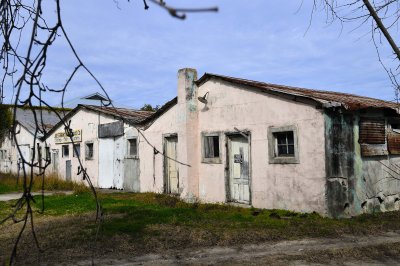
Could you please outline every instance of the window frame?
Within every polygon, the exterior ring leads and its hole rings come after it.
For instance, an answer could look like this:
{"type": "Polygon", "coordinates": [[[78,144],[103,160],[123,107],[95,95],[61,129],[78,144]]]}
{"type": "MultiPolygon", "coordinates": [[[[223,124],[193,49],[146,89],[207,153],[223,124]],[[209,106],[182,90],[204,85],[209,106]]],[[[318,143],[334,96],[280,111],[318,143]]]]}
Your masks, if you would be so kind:
{"type": "Polygon", "coordinates": [[[72,146],[73,158],[81,158],[81,147],[80,143],[74,143],[72,146]],[[75,146],[79,147],[77,149],[79,153],[77,157],[77,154],[75,152],[75,146]]]}
{"type": "Polygon", "coordinates": [[[221,132],[202,132],[201,135],[201,161],[202,163],[213,164],[221,164],[222,162],[222,147],[221,132]],[[205,156],[206,140],[207,137],[218,137],[219,156],[217,157],[206,158],[205,156]]]}
{"type": "Polygon", "coordinates": [[[268,127],[268,144],[269,164],[296,164],[300,163],[299,158],[298,132],[296,125],[288,125],[290,126],[274,127],[268,127]],[[293,136],[294,154],[293,156],[277,156],[278,152],[277,140],[276,135],[278,133],[283,133],[286,132],[293,132],[293,136]]]}
{"type": "Polygon", "coordinates": [[[61,148],[62,154],[62,158],[69,158],[70,156],[70,151],[69,153],[70,148],[69,150],[70,147],[69,146],[71,145],[67,144],[63,144],[61,148]],[[64,152],[64,147],[67,147],[68,153],[68,155],[65,155],[64,152]]]}
{"type": "Polygon", "coordinates": [[[139,144],[138,137],[130,137],[128,138],[127,139],[127,143],[126,154],[126,158],[137,159],[139,158],[139,144]],[[131,155],[130,153],[131,149],[131,141],[134,140],[135,140],[136,144],[136,153],[135,155],[131,155]]]}
{"type": "Polygon", "coordinates": [[[85,144],[85,160],[93,160],[94,158],[94,142],[92,141],[86,141],[85,144]],[[89,152],[88,145],[92,145],[92,156],[89,156],[89,152]]]}

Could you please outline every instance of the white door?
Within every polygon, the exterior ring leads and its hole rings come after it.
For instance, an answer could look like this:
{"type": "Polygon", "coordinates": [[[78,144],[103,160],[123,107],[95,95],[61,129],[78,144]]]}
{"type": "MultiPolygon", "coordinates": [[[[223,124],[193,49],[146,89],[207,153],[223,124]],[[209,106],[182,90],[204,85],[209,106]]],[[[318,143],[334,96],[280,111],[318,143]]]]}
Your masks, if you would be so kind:
{"type": "Polygon", "coordinates": [[[98,184],[99,188],[112,188],[114,185],[113,179],[114,179],[114,138],[100,138],[99,141],[99,171],[98,184]]]}
{"type": "Polygon", "coordinates": [[[249,168],[249,146],[247,138],[240,136],[234,136],[229,138],[229,176],[230,196],[230,200],[236,202],[248,204],[250,203],[250,191],[249,168]]]}
{"type": "Polygon", "coordinates": [[[177,160],[177,145],[178,141],[177,137],[168,137],[166,138],[165,139],[165,155],[167,156],[164,161],[165,165],[165,192],[168,193],[175,194],[179,194],[179,177],[178,166],[175,160],[177,160]]]}
{"type": "MultiPolygon", "coordinates": [[[[31,157],[31,152],[30,145],[20,145],[19,147],[21,152],[19,153],[17,149],[17,155],[19,159],[18,160],[18,175],[19,173],[23,174],[23,166],[22,159],[23,157],[26,162],[30,163],[31,157]]],[[[29,172],[30,170],[30,169],[26,164],[25,166],[25,171],[29,172]]]]}
{"type": "Polygon", "coordinates": [[[23,157],[25,161],[30,162],[31,157],[30,156],[31,152],[30,145],[21,145],[19,146],[21,153],[21,154],[18,154],[18,159],[19,157],[20,159],[22,154],[22,157],[23,157]]]}

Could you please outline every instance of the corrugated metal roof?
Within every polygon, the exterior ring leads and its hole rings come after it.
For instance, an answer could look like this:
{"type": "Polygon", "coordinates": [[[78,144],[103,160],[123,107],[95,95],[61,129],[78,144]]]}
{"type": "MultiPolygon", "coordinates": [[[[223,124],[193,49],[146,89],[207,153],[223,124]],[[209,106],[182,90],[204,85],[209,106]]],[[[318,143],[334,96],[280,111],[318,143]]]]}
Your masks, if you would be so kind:
{"type": "MultiPolygon", "coordinates": [[[[94,112],[98,112],[107,115],[112,116],[118,120],[122,120],[127,123],[134,124],[139,124],[145,120],[149,117],[154,114],[154,112],[137,110],[130,109],[124,108],[109,107],[105,107],[90,105],[79,105],[68,113],[64,118],[64,120],[68,120],[76,113],[80,110],[83,109],[89,110],[94,112]]],[[[58,121],[57,125],[54,125],[44,138],[47,138],[60,127],[64,125],[63,121],[58,121]]]]}
{"type": "MultiPolygon", "coordinates": [[[[56,113],[48,109],[44,108],[35,108],[34,109],[26,108],[16,108],[16,118],[17,122],[27,129],[27,130],[32,133],[33,135],[36,129],[36,124],[34,114],[36,114],[36,118],[38,123],[39,129],[42,130],[49,131],[53,126],[57,124],[60,120],[56,113]]],[[[58,113],[62,118],[63,116],[62,112],[58,113]]],[[[41,134],[38,135],[41,136],[41,134]]]]}
{"type": "Polygon", "coordinates": [[[272,92],[285,94],[307,98],[311,99],[326,105],[327,106],[335,106],[339,105],[348,110],[357,110],[369,108],[386,108],[391,109],[399,113],[399,105],[396,103],[352,94],[335,92],[331,91],[315,90],[295,87],[273,84],[249,80],[213,74],[209,73],[205,73],[196,83],[200,86],[211,78],[215,78],[239,85],[243,85],[263,90],[268,92],[272,92]]]}
{"type": "Polygon", "coordinates": [[[145,111],[130,109],[124,108],[93,106],[95,105],[78,105],[82,107],[90,110],[99,112],[121,118],[125,121],[131,123],[138,124],[142,122],[149,117],[155,113],[151,111],[145,111]]]}

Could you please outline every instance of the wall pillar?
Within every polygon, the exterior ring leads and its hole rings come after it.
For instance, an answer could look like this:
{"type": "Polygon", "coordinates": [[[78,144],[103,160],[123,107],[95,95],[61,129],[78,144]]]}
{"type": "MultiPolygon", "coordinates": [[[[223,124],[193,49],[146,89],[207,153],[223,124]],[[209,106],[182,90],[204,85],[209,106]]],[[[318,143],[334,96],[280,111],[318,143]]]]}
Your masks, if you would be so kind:
{"type": "Polygon", "coordinates": [[[199,144],[200,138],[198,130],[198,89],[195,83],[197,79],[197,72],[195,69],[186,68],[178,70],[178,111],[177,115],[178,133],[178,160],[183,163],[190,165],[190,167],[180,164],[179,167],[179,182],[181,197],[188,201],[192,201],[198,198],[199,185],[198,168],[200,160],[199,155],[200,155],[199,144]]]}

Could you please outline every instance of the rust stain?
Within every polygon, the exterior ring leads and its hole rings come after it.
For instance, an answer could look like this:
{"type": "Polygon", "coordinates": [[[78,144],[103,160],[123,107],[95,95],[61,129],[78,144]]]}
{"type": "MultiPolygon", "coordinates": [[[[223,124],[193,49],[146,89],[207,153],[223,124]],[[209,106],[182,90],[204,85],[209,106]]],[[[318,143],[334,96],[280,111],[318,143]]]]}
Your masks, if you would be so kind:
{"type": "Polygon", "coordinates": [[[391,155],[392,154],[400,154],[400,135],[399,133],[391,132],[388,135],[388,149],[391,155]]]}
{"type": "Polygon", "coordinates": [[[387,149],[386,144],[365,144],[361,144],[361,155],[366,157],[368,156],[372,156],[387,155],[388,153],[387,149]]]}

